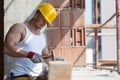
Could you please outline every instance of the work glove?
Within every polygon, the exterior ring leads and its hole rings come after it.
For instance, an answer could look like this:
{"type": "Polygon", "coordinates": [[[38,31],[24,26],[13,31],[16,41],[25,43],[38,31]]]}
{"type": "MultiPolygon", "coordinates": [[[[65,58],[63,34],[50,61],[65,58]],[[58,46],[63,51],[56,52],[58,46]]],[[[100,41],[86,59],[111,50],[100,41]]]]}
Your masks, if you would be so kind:
{"type": "Polygon", "coordinates": [[[27,56],[27,58],[30,58],[32,62],[37,63],[44,62],[43,58],[41,57],[43,56],[37,53],[32,52],[30,51],[27,56]]]}
{"type": "Polygon", "coordinates": [[[48,64],[44,62],[42,62],[42,66],[43,72],[44,73],[48,72],[48,64]]]}
{"type": "Polygon", "coordinates": [[[48,75],[48,64],[44,62],[42,62],[42,72],[38,75],[41,76],[42,80],[49,80],[47,79],[48,75]]]}

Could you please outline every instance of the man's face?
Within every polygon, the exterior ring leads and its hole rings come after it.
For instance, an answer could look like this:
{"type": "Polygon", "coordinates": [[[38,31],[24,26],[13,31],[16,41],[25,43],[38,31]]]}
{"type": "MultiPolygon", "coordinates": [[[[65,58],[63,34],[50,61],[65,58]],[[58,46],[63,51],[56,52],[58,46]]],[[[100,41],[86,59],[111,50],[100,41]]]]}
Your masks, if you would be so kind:
{"type": "Polygon", "coordinates": [[[44,27],[47,23],[47,22],[43,15],[39,13],[36,13],[36,16],[35,23],[38,28],[40,28],[44,27]]]}

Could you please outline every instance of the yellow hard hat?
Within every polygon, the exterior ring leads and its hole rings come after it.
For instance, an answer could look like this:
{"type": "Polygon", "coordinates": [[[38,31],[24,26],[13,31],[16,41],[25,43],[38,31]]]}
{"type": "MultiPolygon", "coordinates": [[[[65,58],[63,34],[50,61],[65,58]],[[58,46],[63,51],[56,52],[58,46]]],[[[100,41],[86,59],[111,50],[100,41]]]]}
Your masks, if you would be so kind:
{"type": "Polygon", "coordinates": [[[38,9],[45,18],[49,24],[53,25],[52,22],[56,17],[57,13],[54,7],[49,3],[43,3],[39,5],[38,8],[38,9]]]}

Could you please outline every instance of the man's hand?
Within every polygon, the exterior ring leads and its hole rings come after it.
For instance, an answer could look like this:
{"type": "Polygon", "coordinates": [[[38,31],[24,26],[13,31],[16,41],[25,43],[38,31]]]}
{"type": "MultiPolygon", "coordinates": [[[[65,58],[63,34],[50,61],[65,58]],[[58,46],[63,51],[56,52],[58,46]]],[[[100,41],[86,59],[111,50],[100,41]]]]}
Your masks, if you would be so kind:
{"type": "Polygon", "coordinates": [[[43,56],[37,53],[31,52],[29,52],[27,56],[27,58],[29,58],[33,61],[31,62],[38,63],[43,62],[44,61],[42,57],[43,56]]]}

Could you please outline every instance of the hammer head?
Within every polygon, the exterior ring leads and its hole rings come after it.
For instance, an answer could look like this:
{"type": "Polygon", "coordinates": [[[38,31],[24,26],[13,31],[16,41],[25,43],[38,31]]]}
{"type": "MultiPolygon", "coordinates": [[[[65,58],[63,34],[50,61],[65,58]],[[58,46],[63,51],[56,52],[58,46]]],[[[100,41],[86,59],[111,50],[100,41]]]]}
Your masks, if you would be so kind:
{"type": "Polygon", "coordinates": [[[50,53],[51,53],[52,62],[53,61],[64,61],[64,58],[60,56],[56,57],[55,56],[54,51],[52,49],[50,53]]]}
{"type": "Polygon", "coordinates": [[[54,61],[54,54],[53,50],[50,51],[51,55],[52,61],[54,61]]]}

